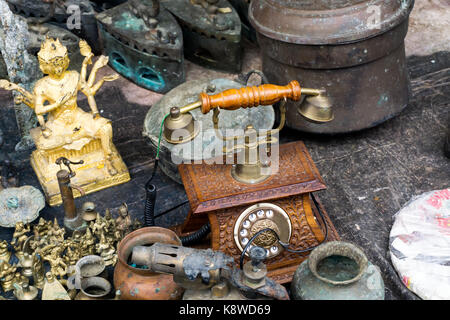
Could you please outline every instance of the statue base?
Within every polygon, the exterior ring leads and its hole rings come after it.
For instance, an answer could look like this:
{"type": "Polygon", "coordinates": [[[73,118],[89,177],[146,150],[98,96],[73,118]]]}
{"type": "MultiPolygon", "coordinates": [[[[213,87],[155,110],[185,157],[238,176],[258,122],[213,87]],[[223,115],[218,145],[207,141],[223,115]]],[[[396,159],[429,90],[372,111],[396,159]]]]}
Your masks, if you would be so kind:
{"type": "MultiPolygon", "coordinates": [[[[48,150],[37,150],[33,151],[30,161],[44,192],[47,203],[51,206],[61,205],[62,201],[56,175],[56,173],[62,168],[54,162],[60,157],[65,157],[75,162],[83,160],[85,164],[73,166],[73,170],[77,173],[70,181],[78,187],[81,187],[86,194],[88,194],[114,186],[130,181],[130,176],[126,166],[114,145],[112,145],[113,155],[113,159],[112,163],[118,172],[113,176],[109,174],[105,162],[105,157],[99,139],[93,139],[79,150],[71,150],[61,147],[48,150]]],[[[81,197],[81,193],[74,188],[73,193],[75,198],[81,197]]]]}

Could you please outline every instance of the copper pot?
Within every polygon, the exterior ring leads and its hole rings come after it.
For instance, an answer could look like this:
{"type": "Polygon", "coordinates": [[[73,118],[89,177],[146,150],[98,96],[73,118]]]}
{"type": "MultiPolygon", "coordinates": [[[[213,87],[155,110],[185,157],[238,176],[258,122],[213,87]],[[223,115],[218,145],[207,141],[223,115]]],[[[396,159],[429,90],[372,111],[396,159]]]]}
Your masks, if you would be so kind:
{"type": "Polygon", "coordinates": [[[135,268],[127,264],[127,262],[133,248],[140,245],[149,245],[157,242],[177,245],[181,245],[181,242],[177,235],[171,230],[159,227],[146,227],[137,230],[127,235],[120,243],[118,249],[118,261],[114,270],[114,285],[116,290],[120,290],[120,299],[127,300],[176,300],[181,298],[183,291],[173,280],[172,275],[155,273],[145,269],[135,268]]]}

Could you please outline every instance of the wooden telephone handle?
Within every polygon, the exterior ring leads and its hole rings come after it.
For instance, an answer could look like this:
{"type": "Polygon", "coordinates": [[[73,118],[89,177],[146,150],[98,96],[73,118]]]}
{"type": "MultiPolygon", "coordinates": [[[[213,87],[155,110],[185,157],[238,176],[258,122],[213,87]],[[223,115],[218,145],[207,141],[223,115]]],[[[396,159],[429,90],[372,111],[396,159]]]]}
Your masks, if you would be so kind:
{"type": "Polygon", "coordinates": [[[256,87],[245,87],[238,89],[229,89],[215,95],[209,95],[205,93],[200,94],[201,107],[202,113],[207,114],[212,109],[217,107],[228,110],[235,110],[241,108],[255,107],[261,105],[270,105],[275,103],[284,98],[288,98],[298,102],[301,96],[301,88],[298,82],[294,80],[285,86],[279,86],[271,84],[266,84],[256,87]]]}

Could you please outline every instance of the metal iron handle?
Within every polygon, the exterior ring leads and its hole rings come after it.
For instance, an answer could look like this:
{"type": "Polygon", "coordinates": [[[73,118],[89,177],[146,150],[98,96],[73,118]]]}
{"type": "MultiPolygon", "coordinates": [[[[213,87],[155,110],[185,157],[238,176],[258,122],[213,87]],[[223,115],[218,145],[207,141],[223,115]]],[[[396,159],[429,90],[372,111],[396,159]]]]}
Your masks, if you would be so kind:
{"type": "Polygon", "coordinates": [[[209,95],[205,93],[200,93],[201,109],[202,113],[206,114],[211,110],[215,108],[220,108],[228,110],[235,110],[241,108],[256,107],[262,105],[270,105],[275,103],[284,98],[296,101],[300,99],[302,92],[300,85],[295,79],[285,86],[279,86],[271,84],[265,84],[260,86],[246,87],[238,89],[229,89],[215,95],[209,95]]]}

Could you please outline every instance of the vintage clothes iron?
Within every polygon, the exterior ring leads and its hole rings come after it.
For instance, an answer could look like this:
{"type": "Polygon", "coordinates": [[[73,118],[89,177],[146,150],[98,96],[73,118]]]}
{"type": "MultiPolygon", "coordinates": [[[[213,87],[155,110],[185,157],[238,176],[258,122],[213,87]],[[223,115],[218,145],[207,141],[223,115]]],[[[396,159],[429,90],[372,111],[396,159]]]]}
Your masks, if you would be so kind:
{"type": "MultiPolygon", "coordinates": [[[[69,69],[80,69],[84,58],[80,53],[78,45],[80,38],[66,29],[48,23],[40,24],[29,23],[28,22],[29,40],[29,44],[27,51],[35,57],[40,48],[42,42],[45,40],[46,36],[53,38],[59,38],[62,44],[68,48],[70,63],[69,69]]],[[[4,64],[3,58],[0,52],[0,78],[8,78],[7,72],[5,66],[4,72],[1,66],[4,64]]]]}
{"type": "Polygon", "coordinates": [[[378,0],[349,0],[343,1],[329,0],[315,1],[293,0],[252,0],[249,9],[249,20],[256,29],[263,60],[263,71],[271,83],[282,84],[293,79],[311,87],[326,86],[327,93],[333,100],[335,120],[324,125],[309,122],[299,113],[298,106],[292,102],[287,103],[287,126],[301,131],[333,134],[355,131],[375,126],[397,115],[408,105],[409,95],[409,78],[406,64],[404,40],[408,30],[408,18],[414,4],[414,0],[394,0],[390,1],[378,0]]]}
{"type": "Polygon", "coordinates": [[[93,0],[91,1],[94,7],[97,12],[101,12],[112,8],[125,2],[129,0],[93,0]]]}
{"type": "MultiPolygon", "coordinates": [[[[38,54],[41,70],[48,75],[37,82],[32,93],[15,84],[5,80],[0,80],[0,87],[9,90],[15,90],[21,94],[21,101],[33,109],[37,116],[40,126],[31,130],[31,134],[37,149],[32,153],[31,164],[44,191],[47,201],[51,205],[56,205],[62,202],[56,177],[60,168],[56,161],[59,157],[66,157],[75,162],[84,161],[84,165],[78,168],[76,176],[72,182],[81,187],[87,194],[129,181],[130,177],[128,170],[112,141],[112,128],[110,120],[100,117],[94,96],[105,81],[114,81],[119,75],[104,76],[99,82],[95,83],[98,70],[107,64],[108,58],[101,55],[94,65],[87,80],[87,66],[92,63],[93,54],[88,44],[84,41],[80,41],[80,51],[85,57],[80,75],[77,71],[67,71],[69,63],[67,48],[62,45],[58,39],[47,38],[43,43],[38,54]],[[92,113],[88,113],[77,107],[77,94],[79,90],[86,95],[92,113]],[[47,120],[43,117],[48,114],[47,120]]],[[[80,196],[79,191],[74,197],[80,196]]]]}
{"type": "Polygon", "coordinates": [[[241,69],[241,23],[238,15],[236,11],[227,0],[161,0],[161,5],[171,12],[177,19],[183,31],[185,57],[189,60],[200,65],[230,72],[239,72],[241,69]]]}
{"type": "Polygon", "coordinates": [[[160,8],[158,0],[136,1],[132,0],[96,15],[105,54],[109,56],[112,68],[125,77],[142,87],[157,92],[164,93],[184,82],[185,78],[183,51],[183,40],[181,30],[173,16],[165,8],[160,8]]]}
{"type": "MultiPolygon", "coordinates": [[[[186,129],[190,127],[195,130],[187,134],[193,138],[175,144],[165,139],[161,139],[159,157],[159,166],[163,172],[177,182],[182,183],[177,166],[181,163],[189,163],[218,156],[220,154],[213,154],[212,150],[216,150],[222,154],[222,141],[215,133],[211,119],[211,115],[203,114],[198,108],[185,115],[181,115],[178,121],[183,126],[183,122],[186,118],[186,129]]],[[[245,78],[250,78],[251,73],[244,77],[244,81],[227,79],[199,80],[189,81],[175,88],[169,92],[148,111],[144,124],[143,133],[156,155],[161,122],[166,114],[168,114],[173,106],[179,106],[196,101],[201,92],[207,92],[211,94],[234,88],[242,88],[246,83],[245,78]]],[[[260,108],[243,109],[232,111],[224,110],[221,114],[220,130],[224,134],[226,129],[239,129],[251,123],[256,129],[267,130],[274,126],[275,114],[272,106],[264,106],[260,108]]],[[[179,128],[180,124],[174,124],[173,129],[179,128]]],[[[165,135],[170,137],[171,133],[166,131],[165,135]]],[[[165,125],[170,125],[168,120],[165,125]]]]}
{"type": "MultiPolygon", "coordinates": [[[[178,228],[179,233],[186,234],[209,222],[211,226],[211,245],[214,250],[220,250],[238,260],[246,249],[255,246],[263,247],[267,252],[267,261],[268,275],[279,283],[289,282],[298,264],[305,258],[307,253],[325,240],[337,239],[338,235],[328,217],[311,193],[326,188],[303,143],[295,142],[279,146],[277,135],[284,125],[285,119],[285,99],[299,101],[304,94],[308,97],[304,100],[313,98],[327,101],[325,91],[317,89],[301,88],[297,81],[293,81],[286,86],[265,85],[228,90],[212,95],[202,92],[198,101],[179,109],[179,113],[184,114],[198,108],[205,114],[213,110],[213,121],[216,134],[227,143],[237,141],[237,144],[224,147],[226,153],[237,150],[243,151],[233,157],[242,161],[233,159],[232,164],[204,162],[200,164],[180,164],[179,170],[191,207],[191,211],[184,225],[178,228]],[[284,100],[280,107],[281,113],[281,122],[278,128],[260,133],[248,124],[242,137],[232,136],[223,136],[218,129],[219,121],[219,109],[232,110],[270,104],[284,100]],[[279,158],[275,156],[279,147],[279,158]],[[263,156],[271,153],[271,157],[263,156]]],[[[313,121],[331,121],[333,117],[329,103],[317,104],[308,104],[307,110],[313,121]]]]}

